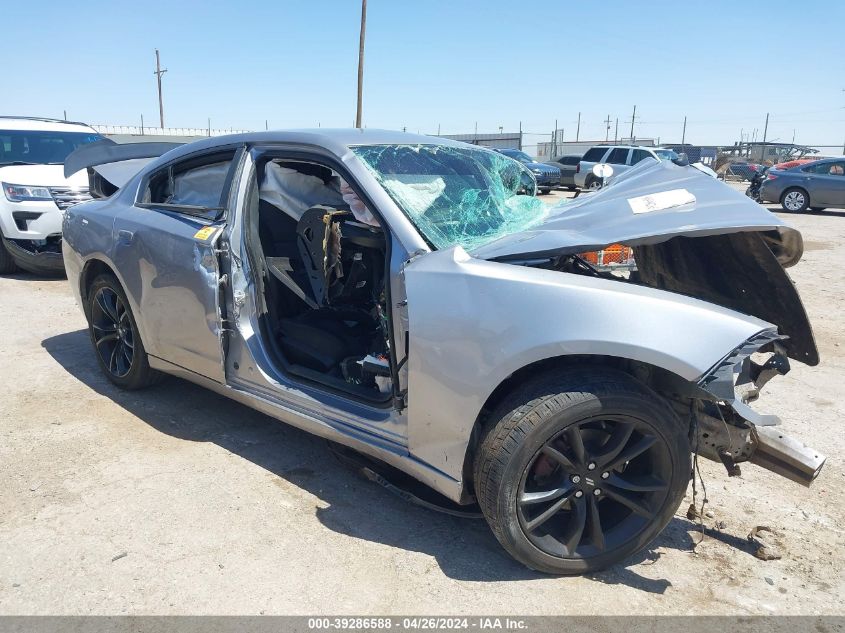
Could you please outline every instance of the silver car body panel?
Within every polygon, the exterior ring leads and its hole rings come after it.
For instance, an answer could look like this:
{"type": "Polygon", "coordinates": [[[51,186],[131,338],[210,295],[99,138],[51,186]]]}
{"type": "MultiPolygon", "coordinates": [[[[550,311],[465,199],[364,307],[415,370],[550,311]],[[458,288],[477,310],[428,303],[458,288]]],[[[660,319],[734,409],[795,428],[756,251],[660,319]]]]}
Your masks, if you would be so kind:
{"type": "Polygon", "coordinates": [[[619,282],[474,259],[459,247],[416,258],[405,270],[410,320],[409,383],[409,447],[413,455],[437,466],[455,478],[460,477],[464,455],[474,423],[491,393],[512,373],[537,361],[571,355],[596,355],[630,359],[661,367],[693,383],[733,349],[759,332],[773,327],[767,322],[688,297],[619,282]]]}
{"type": "Polygon", "coordinates": [[[349,147],[379,144],[464,144],[444,139],[370,130],[313,130],[296,132],[264,132],[207,139],[173,149],[153,161],[111,197],[74,206],[66,214],[64,259],[71,287],[81,303],[83,270],[93,262],[111,269],[122,284],[153,366],[202,384],[283,421],[357,449],[399,467],[454,500],[466,499],[462,471],[471,433],[489,395],[514,371],[543,359],[582,354],[627,358],[660,367],[693,384],[749,338],[774,327],[765,321],[683,295],[617,281],[485,260],[547,250],[577,251],[624,240],[644,244],[681,236],[764,230],[783,225],[772,214],[743,206],[744,198],[729,198],[711,179],[693,169],[659,162],[653,169],[636,169],[604,190],[555,211],[541,228],[494,241],[470,254],[458,247],[435,252],[349,147]],[[136,206],[145,175],[174,161],[233,146],[304,153],[342,166],[360,197],[381,217],[392,239],[389,272],[395,363],[404,362],[406,334],[410,349],[398,387],[407,390],[407,408],[367,404],[287,377],[276,369],[258,331],[259,302],[244,229],[244,214],[252,166],[249,152],[244,152],[231,192],[226,218],[215,222],[136,206]],[[628,197],[685,188],[696,196],[696,205],[628,217],[628,197]],[[196,232],[208,226],[211,232],[200,240],[196,232]]]}

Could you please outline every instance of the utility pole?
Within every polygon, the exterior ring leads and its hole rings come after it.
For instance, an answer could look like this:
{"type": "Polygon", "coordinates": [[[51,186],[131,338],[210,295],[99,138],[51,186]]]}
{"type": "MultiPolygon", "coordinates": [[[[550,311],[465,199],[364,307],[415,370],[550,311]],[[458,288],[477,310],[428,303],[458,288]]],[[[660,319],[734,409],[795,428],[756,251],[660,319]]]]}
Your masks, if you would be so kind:
{"type": "Polygon", "coordinates": [[[159,49],[155,49],[156,61],[156,71],[153,72],[157,77],[158,96],[160,115],[160,127],[164,129],[164,112],[163,108],[162,85],[161,81],[163,73],[167,72],[167,69],[161,69],[160,64],[160,58],[159,49]]]}
{"type": "Polygon", "coordinates": [[[552,154],[550,157],[551,158],[558,155],[558,121],[556,118],[553,137],[552,154]]]}
{"type": "Polygon", "coordinates": [[[606,143],[609,139],[609,133],[611,121],[609,114],[608,113],[606,121],[604,121],[606,125],[606,143]]]}
{"type": "Polygon", "coordinates": [[[614,143],[618,143],[618,125],[619,121],[618,117],[616,117],[615,124],[615,128],[614,143]]]}
{"type": "Polygon", "coordinates": [[[682,140],[681,145],[685,145],[685,136],[687,121],[687,117],[685,116],[684,118],[682,136],[682,140]]]}
{"type": "Polygon", "coordinates": [[[576,132],[576,142],[579,141],[580,135],[581,114],[581,112],[578,113],[578,118],[576,132]]]}
{"type": "Polygon", "coordinates": [[[144,133],[144,121],[143,112],[140,116],[141,122],[141,134],[143,137],[144,133]]]}
{"type": "Polygon", "coordinates": [[[356,127],[361,129],[362,125],[362,102],[363,80],[364,51],[365,45],[366,15],[366,10],[367,0],[362,0],[360,31],[359,44],[358,73],[357,96],[356,127]]]}
{"type": "Polygon", "coordinates": [[[630,139],[633,144],[634,134],[634,127],[636,116],[636,110],[637,106],[635,105],[634,104],[633,111],[630,132],[630,139]]]}
{"type": "Polygon", "coordinates": [[[765,143],[767,138],[767,131],[769,119],[769,113],[766,114],[766,119],[763,134],[763,138],[762,142],[765,143]]]}

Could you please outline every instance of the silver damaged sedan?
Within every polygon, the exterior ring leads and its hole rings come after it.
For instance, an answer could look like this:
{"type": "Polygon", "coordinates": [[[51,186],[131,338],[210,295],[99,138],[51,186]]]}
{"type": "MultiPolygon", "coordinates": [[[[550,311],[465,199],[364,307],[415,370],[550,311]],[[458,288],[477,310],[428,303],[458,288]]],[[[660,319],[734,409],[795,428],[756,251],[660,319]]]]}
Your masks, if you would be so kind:
{"type": "Polygon", "coordinates": [[[763,207],[679,160],[641,163],[593,193],[552,206],[520,193],[525,166],[491,150],[442,139],[381,130],[319,130],[228,135],[183,145],[94,143],[69,156],[65,171],[87,170],[94,200],[69,208],[64,221],[64,259],[69,281],[90,325],[92,348],[106,377],[123,389],[144,389],[169,374],[198,384],[330,441],[366,461],[406,473],[451,504],[479,507],[501,545],[525,566],[555,574],[580,574],[618,563],[645,547],[672,519],[690,482],[693,454],[719,461],[734,476],[747,461],[808,487],[824,464],[824,456],[775,430],[778,418],[751,408],[765,382],[788,371],[792,360],[815,366],[820,359],[800,297],[784,270],[802,257],[802,237],[763,207]],[[617,243],[631,248],[636,266],[623,272],[594,267],[586,255],[617,243]]]}

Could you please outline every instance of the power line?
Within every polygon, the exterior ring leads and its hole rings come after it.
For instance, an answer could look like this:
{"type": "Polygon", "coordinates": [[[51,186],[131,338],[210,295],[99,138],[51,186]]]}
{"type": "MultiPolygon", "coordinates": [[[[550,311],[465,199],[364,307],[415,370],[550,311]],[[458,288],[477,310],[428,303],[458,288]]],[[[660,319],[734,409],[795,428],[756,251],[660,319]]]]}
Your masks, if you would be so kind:
{"type": "Polygon", "coordinates": [[[156,71],[153,72],[157,77],[157,82],[160,117],[160,126],[162,129],[165,127],[164,122],[163,97],[162,96],[162,84],[161,82],[162,76],[168,69],[161,69],[160,64],[160,58],[159,49],[155,48],[156,64],[156,71]]]}

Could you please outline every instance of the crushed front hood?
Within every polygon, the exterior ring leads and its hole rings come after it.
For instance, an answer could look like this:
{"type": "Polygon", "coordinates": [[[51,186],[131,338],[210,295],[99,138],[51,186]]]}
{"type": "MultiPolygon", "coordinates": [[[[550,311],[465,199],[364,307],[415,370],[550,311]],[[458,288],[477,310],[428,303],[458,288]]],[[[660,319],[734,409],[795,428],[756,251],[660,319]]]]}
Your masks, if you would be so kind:
{"type": "Polygon", "coordinates": [[[784,268],[798,262],[803,250],[802,236],[760,205],[692,167],[680,167],[669,162],[642,161],[647,164],[625,173],[607,188],[552,209],[548,217],[534,229],[507,236],[471,251],[476,258],[519,262],[547,256],[588,252],[616,243],[632,246],[637,267],[630,282],[693,297],[773,323],[786,338],[782,343],[789,357],[812,366],[820,362],[810,322],[796,289],[784,268]]]}
{"type": "Polygon", "coordinates": [[[504,259],[534,257],[555,254],[568,254],[597,250],[611,244],[618,243],[634,246],[660,243],[675,237],[697,237],[751,231],[777,231],[783,235],[796,232],[767,210],[749,198],[691,166],[682,167],[668,161],[645,161],[611,181],[606,188],[562,203],[552,208],[544,221],[531,229],[502,237],[472,250],[470,255],[483,259],[504,259]]]}

